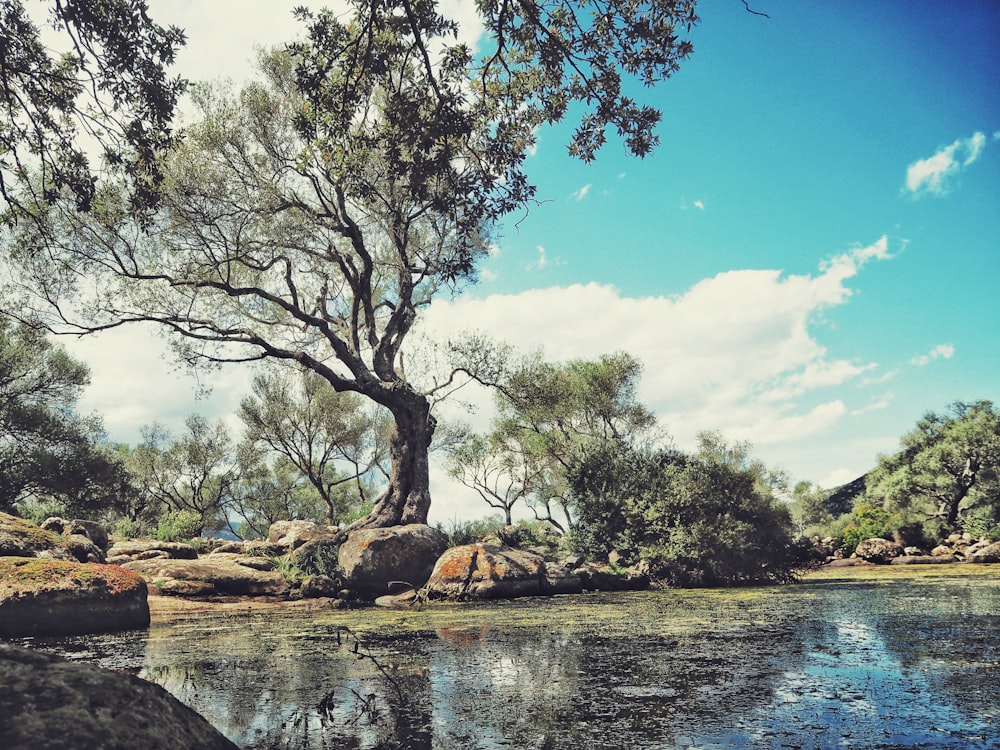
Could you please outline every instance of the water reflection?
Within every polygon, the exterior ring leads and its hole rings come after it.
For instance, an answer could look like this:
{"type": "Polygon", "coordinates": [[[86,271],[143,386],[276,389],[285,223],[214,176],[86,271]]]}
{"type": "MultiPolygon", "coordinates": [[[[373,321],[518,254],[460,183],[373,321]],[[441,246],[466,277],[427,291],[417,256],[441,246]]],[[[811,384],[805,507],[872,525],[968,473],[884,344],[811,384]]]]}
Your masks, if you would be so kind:
{"type": "Polygon", "coordinates": [[[681,592],[525,601],[484,606],[438,607],[403,614],[249,615],[192,618],[133,634],[40,642],[36,645],[138,673],[164,686],[245,748],[448,748],[895,747],[993,747],[1000,743],[1000,715],[995,698],[1000,682],[1000,580],[985,577],[974,581],[894,582],[890,585],[826,583],[736,592],[681,592]]]}

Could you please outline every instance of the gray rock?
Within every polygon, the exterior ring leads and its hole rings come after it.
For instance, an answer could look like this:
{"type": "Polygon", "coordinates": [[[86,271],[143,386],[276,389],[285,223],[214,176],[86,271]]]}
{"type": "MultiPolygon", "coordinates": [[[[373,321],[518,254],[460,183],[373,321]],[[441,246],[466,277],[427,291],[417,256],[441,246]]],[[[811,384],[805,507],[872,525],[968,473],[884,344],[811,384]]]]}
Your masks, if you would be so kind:
{"type": "Polygon", "coordinates": [[[978,550],[977,552],[969,556],[968,561],[974,563],[996,563],[1000,562],[1000,540],[978,550]]]}
{"type": "Polygon", "coordinates": [[[215,729],[202,717],[158,686],[134,676],[102,669],[86,663],[68,661],[54,655],[0,644],[0,739],[5,750],[102,750],[106,748],[141,748],[145,750],[236,750],[236,746],[215,729]]]}
{"type": "Polygon", "coordinates": [[[105,552],[86,536],[81,534],[72,534],[65,537],[65,546],[78,562],[87,562],[102,563],[106,562],[105,552]]]}
{"type": "Polygon", "coordinates": [[[424,524],[411,524],[401,526],[371,529],[362,529],[351,532],[338,551],[338,564],[348,588],[364,594],[383,594],[389,591],[390,584],[397,581],[404,582],[413,588],[419,588],[428,580],[437,560],[447,547],[446,536],[440,531],[424,524]]]}
{"type": "Polygon", "coordinates": [[[108,559],[126,557],[134,559],[149,559],[155,557],[171,559],[196,559],[198,555],[197,550],[189,544],[181,542],[165,542],[154,540],[126,540],[114,543],[107,551],[108,559]]]}
{"type": "Polygon", "coordinates": [[[903,554],[903,549],[901,545],[896,542],[880,538],[872,538],[860,542],[855,550],[855,554],[860,558],[866,561],[878,564],[888,564],[893,559],[903,554]]]}
{"type": "Polygon", "coordinates": [[[292,551],[308,541],[321,538],[330,538],[336,535],[340,530],[335,527],[302,520],[287,520],[274,522],[269,528],[268,542],[281,547],[286,551],[292,551]]]}
{"type": "Polygon", "coordinates": [[[179,595],[201,596],[208,590],[204,587],[175,586],[172,581],[200,582],[211,585],[218,594],[250,596],[281,596],[288,593],[289,587],[281,573],[273,571],[259,571],[237,563],[234,555],[217,554],[193,560],[165,559],[136,560],[122,566],[139,574],[151,584],[158,587],[163,593],[175,593],[179,595]],[[203,593],[184,593],[188,591],[203,593]]]}
{"type": "Polygon", "coordinates": [[[41,528],[24,519],[0,512],[0,557],[10,556],[15,557],[42,557],[76,562],[76,558],[65,546],[63,539],[58,533],[41,528]]]}
{"type": "Polygon", "coordinates": [[[303,598],[338,598],[341,588],[341,584],[335,579],[329,576],[323,575],[316,575],[307,577],[301,582],[300,593],[303,598]]]}
{"type": "Polygon", "coordinates": [[[957,562],[956,558],[949,556],[915,555],[899,556],[891,560],[891,565],[909,565],[932,564],[951,564],[957,562]]]}
{"type": "Polygon", "coordinates": [[[138,576],[119,567],[34,558],[0,557],[0,637],[89,634],[147,627],[150,621],[146,583],[138,576]]]}

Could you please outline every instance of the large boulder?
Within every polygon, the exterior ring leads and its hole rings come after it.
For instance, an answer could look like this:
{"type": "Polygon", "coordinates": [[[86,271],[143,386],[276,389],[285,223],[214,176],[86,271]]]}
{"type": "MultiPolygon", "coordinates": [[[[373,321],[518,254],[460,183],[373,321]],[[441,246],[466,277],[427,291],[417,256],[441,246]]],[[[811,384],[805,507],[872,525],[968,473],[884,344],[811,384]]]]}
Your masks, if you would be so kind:
{"type": "Polygon", "coordinates": [[[241,556],[232,554],[214,554],[193,560],[152,558],[125,563],[124,567],[142,576],[160,593],[196,597],[223,595],[252,596],[284,596],[289,592],[289,584],[279,571],[258,570],[241,563],[241,556]]]}
{"type": "Polygon", "coordinates": [[[53,531],[64,536],[79,535],[86,537],[96,546],[103,551],[107,550],[110,543],[107,531],[99,524],[92,521],[80,519],[67,520],[60,517],[49,517],[41,524],[41,528],[53,531]]]}
{"type": "Polygon", "coordinates": [[[979,548],[967,558],[968,562],[977,563],[1000,563],[1000,540],[979,548]]]}
{"type": "Polygon", "coordinates": [[[487,542],[480,542],[448,549],[437,561],[424,590],[428,598],[446,598],[463,600],[490,599],[503,599],[547,593],[548,584],[544,559],[538,554],[487,542]]]}
{"type": "Polygon", "coordinates": [[[116,566],[33,558],[2,557],[0,561],[0,637],[86,634],[148,627],[150,620],[146,584],[140,576],[116,566]]]}
{"type": "Polygon", "coordinates": [[[76,562],[75,556],[66,548],[64,541],[59,533],[43,529],[24,519],[4,513],[0,513],[0,558],[7,556],[18,557],[38,557],[76,562]]]}
{"type": "Polygon", "coordinates": [[[447,547],[447,541],[443,532],[423,524],[410,524],[401,526],[370,529],[361,529],[350,532],[338,550],[338,566],[344,577],[346,587],[364,594],[388,594],[391,582],[403,581],[415,589],[421,587],[429,578],[437,560],[447,547]]]}
{"type": "Polygon", "coordinates": [[[107,670],[85,663],[68,661],[54,655],[0,644],[0,745],[6,750],[98,750],[106,748],[142,748],[146,750],[235,750],[236,746],[210,725],[205,719],[157,685],[131,675],[107,670]]]}
{"type": "Polygon", "coordinates": [[[879,538],[873,538],[861,541],[855,551],[857,557],[868,562],[879,564],[889,564],[895,558],[900,557],[903,553],[903,547],[897,542],[879,538]]]}

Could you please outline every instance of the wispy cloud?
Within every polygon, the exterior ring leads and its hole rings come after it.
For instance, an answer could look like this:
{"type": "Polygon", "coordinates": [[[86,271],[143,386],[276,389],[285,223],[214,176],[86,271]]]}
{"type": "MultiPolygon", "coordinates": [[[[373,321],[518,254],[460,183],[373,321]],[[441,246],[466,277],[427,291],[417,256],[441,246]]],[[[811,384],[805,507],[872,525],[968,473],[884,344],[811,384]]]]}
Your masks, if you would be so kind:
{"type": "Polygon", "coordinates": [[[705,207],[704,203],[700,200],[696,200],[693,205],[700,210],[704,211],[705,207]]]}
{"type": "Polygon", "coordinates": [[[588,194],[593,184],[586,184],[578,190],[574,192],[571,196],[573,200],[578,201],[582,201],[588,194]]]}
{"type": "Polygon", "coordinates": [[[936,345],[930,352],[910,359],[910,363],[918,367],[922,367],[938,359],[949,359],[954,355],[955,349],[953,345],[948,343],[936,345]]]}
{"type": "Polygon", "coordinates": [[[951,179],[978,159],[986,145],[987,139],[984,133],[977,132],[968,138],[958,139],[950,145],[942,147],[931,157],[916,161],[908,167],[904,190],[919,198],[925,195],[941,196],[947,193],[951,179]]]}

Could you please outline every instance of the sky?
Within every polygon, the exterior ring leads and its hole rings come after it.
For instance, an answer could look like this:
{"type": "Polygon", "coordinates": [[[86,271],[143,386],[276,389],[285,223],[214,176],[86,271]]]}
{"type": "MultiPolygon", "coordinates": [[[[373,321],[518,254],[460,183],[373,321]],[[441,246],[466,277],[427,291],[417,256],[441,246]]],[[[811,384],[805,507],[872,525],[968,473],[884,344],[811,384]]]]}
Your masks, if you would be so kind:
{"type": "MultiPolygon", "coordinates": [[[[799,479],[831,488],[865,474],[928,410],[943,411],[955,400],[1000,399],[1000,5],[992,0],[822,3],[810,0],[754,0],[750,6],[770,17],[749,14],[739,0],[700,3],[701,24],[690,35],[695,51],[672,79],[636,94],[663,111],[658,149],[642,161],[628,156],[613,134],[593,165],[573,161],[565,150],[572,124],[543,129],[527,167],[543,202],[503,225],[494,252],[480,267],[478,284],[434,302],[421,323],[426,334],[443,338],[476,329],[557,362],[626,350],[645,364],[638,396],[658,417],[679,448],[689,449],[703,429],[753,443],[755,456],[799,479]]],[[[177,430],[192,411],[238,424],[233,415],[252,375],[236,368],[207,374],[198,383],[164,358],[162,343],[148,331],[131,329],[71,344],[71,351],[92,366],[92,384],[79,404],[82,412],[98,411],[112,440],[135,443],[142,425],[157,421],[177,430]],[[212,386],[210,397],[195,399],[198,384],[212,386]]],[[[149,0],[153,18],[185,28],[189,39],[175,70],[193,80],[251,77],[255,47],[287,42],[300,31],[290,12],[297,2],[149,0]]],[[[480,500],[447,481],[438,467],[433,474],[431,521],[476,518],[490,511],[480,500]]],[[[489,425],[488,398],[471,394],[481,409],[467,418],[480,430],[489,425]]],[[[469,20],[471,3],[453,0],[446,5],[469,20]]],[[[477,27],[467,20],[462,33],[474,40],[477,27]]],[[[442,417],[460,413],[444,405],[442,417]]]]}

